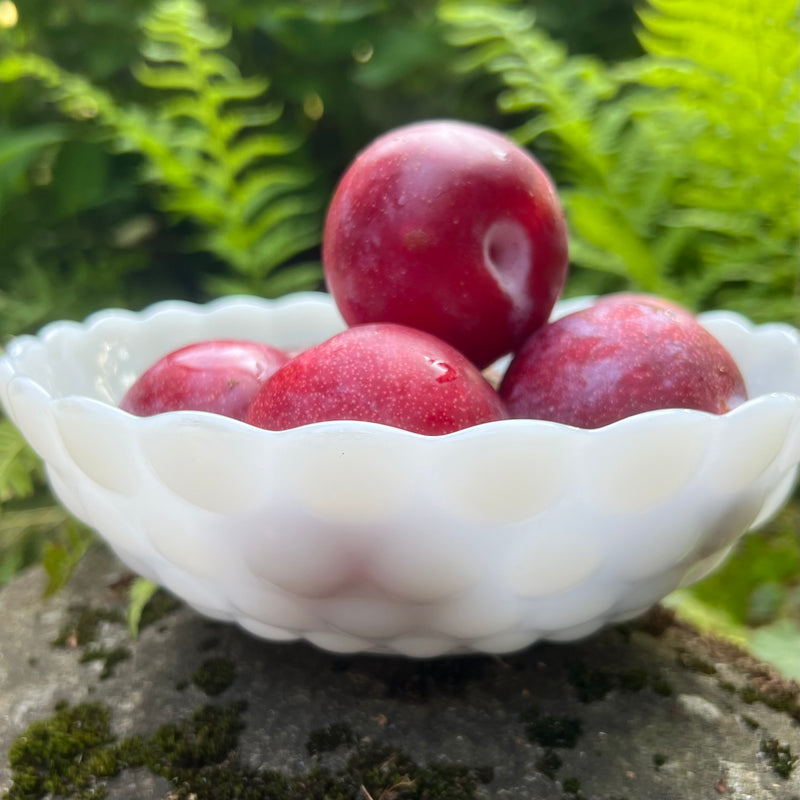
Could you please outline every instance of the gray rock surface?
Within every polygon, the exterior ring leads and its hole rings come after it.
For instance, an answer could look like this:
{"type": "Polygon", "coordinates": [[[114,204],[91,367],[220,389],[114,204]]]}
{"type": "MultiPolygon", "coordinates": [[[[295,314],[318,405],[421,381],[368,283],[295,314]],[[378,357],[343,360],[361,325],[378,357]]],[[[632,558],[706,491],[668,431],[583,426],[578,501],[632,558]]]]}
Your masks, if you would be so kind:
{"type": "MultiPolygon", "coordinates": [[[[33,739],[31,723],[54,719],[56,704],[103,704],[117,744],[138,733],[140,741],[165,742],[164,733],[208,705],[227,710],[243,727],[222,753],[201,765],[171,744],[175,764],[117,764],[114,775],[94,778],[83,796],[106,792],[109,798],[247,797],[284,798],[351,797],[355,800],[402,800],[407,797],[635,800],[790,799],[800,795],[793,759],[800,750],[797,686],[730,645],[699,634],[658,608],[634,624],[609,629],[579,643],[540,645],[506,657],[466,657],[428,661],[328,654],[305,644],[272,643],[256,639],[235,627],[205,620],[180,604],[144,628],[135,642],[129,638],[122,618],[126,604],[126,569],[99,545],[89,553],[64,591],[49,601],[41,600],[44,576],[34,568],[0,592],[0,794],[20,795],[22,774],[9,763],[12,747],[24,734],[33,739]],[[86,609],[102,611],[92,636],[86,609]],[[212,783],[234,775],[224,791],[212,783]]],[[[79,765],[94,764],[88,751],[73,756],[79,765]]]]}

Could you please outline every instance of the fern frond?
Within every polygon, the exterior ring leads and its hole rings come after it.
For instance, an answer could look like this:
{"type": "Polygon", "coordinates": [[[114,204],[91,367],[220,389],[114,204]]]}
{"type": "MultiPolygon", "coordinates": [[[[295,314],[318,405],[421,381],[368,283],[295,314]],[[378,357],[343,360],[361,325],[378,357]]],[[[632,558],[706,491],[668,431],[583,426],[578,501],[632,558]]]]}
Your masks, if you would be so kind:
{"type": "Polygon", "coordinates": [[[452,44],[470,49],[458,66],[463,71],[471,71],[480,67],[500,76],[507,87],[498,98],[498,107],[509,113],[536,112],[530,125],[519,128],[511,134],[522,143],[528,143],[546,131],[556,137],[563,157],[562,167],[601,180],[610,167],[590,144],[593,135],[591,121],[600,101],[614,94],[617,89],[599,62],[590,58],[570,58],[564,47],[535,26],[535,18],[532,13],[485,3],[466,3],[447,0],[439,5],[439,16],[447,26],[447,35],[452,44]]]}
{"type": "Polygon", "coordinates": [[[796,0],[759,3],[748,0],[652,0],[640,12],[645,57],[608,68],[591,59],[570,56],[537,28],[530,13],[486,3],[443,0],[439,11],[453,42],[466,50],[465,65],[499,75],[506,87],[498,97],[499,109],[528,117],[513,133],[523,144],[540,140],[562,157],[552,162],[569,220],[571,261],[576,265],[626,279],[638,286],[671,295],[698,309],[758,285],[758,296],[772,303],[756,317],[762,319],[772,308],[778,318],[785,318],[787,295],[796,303],[799,287],[796,267],[800,198],[797,187],[800,96],[797,67],[800,62],[796,0]]]}
{"type": "Polygon", "coordinates": [[[748,0],[706,0],[702,3],[691,3],[686,0],[651,0],[650,8],[639,12],[644,28],[639,38],[650,55],[636,77],[640,82],[668,90],[677,104],[700,111],[707,125],[692,141],[695,158],[702,172],[685,190],[680,199],[681,205],[706,207],[721,211],[748,208],[780,226],[787,222],[794,229],[800,209],[800,195],[789,187],[797,181],[800,122],[797,113],[800,96],[798,18],[798,3],[781,0],[762,4],[748,0]]]}
{"type": "Polygon", "coordinates": [[[13,498],[27,497],[33,493],[35,484],[35,478],[40,468],[40,462],[38,457],[29,447],[15,426],[7,418],[0,418],[0,504],[4,503],[13,498]]]}
{"type": "MultiPolygon", "coordinates": [[[[162,0],[154,11],[142,23],[142,28],[150,42],[147,46],[150,54],[183,51],[188,49],[207,50],[220,50],[230,42],[231,32],[208,24],[203,8],[196,0],[162,0]]],[[[152,55],[154,59],[160,56],[152,55]]],[[[164,59],[171,57],[167,55],[164,59]]]]}
{"type": "Polygon", "coordinates": [[[252,293],[268,293],[270,274],[283,262],[320,243],[324,199],[300,153],[304,139],[297,131],[275,129],[284,114],[282,104],[262,100],[271,83],[264,77],[243,77],[237,66],[220,51],[230,41],[230,32],[208,24],[203,7],[195,0],[161,0],[141,25],[145,38],[140,50],[144,60],[132,70],[139,81],[162,97],[154,109],[119,106],[109,94],[41,57],[19,52],[0,58],[0,82],[32,77],[48,88],[51,98],[66,114],[83,119],[96,118],[109,131],[115,148],[144,156],[144,178],[162,188],[162,206],[177,218],[189,218],[207,230],[197,241],[236,270],[252,293]],[[273,240],[273,227],[296,225],[298,233],[291,248],[282,233],[273,240]]]}
{"type": "MultiPolygon", "coordinates": [[[[498,96],[498,106],[504,111],[532,116],[510,134],[524,145],[544,137],[558,154],[557,164],[561,195],[569,221],[571,261],[581,266],[623,276],[644,290],[674,295],[677,291],[667,277],[668,267],[649,246],[664,202],[663,189],[673,179],[664,166],[663,154],[653,152],[649,125],[636,125],[635,108],[627,98],[617,98],[621,82],[596,59],[569,56],[564,48],[535,26],[533,16],[527,12],[481,3],[458,3],[447,0],[439,6],[452,43],[468,48],[465,63],[471,70],[479,66],[500,76],[507,88],[498,96]]],[[[675,256],[674,251],[664,250],[663,255],[675,256]]]]}
{"type": "Polygon", "coordinates": [[[283,165],[248,173],[241,178],[236,186],[237,202],[248,220],[261,209],[279,195],[296,187],[311,186],[316,178],[314,174],[310,169],[300,166],[283,165]]]}

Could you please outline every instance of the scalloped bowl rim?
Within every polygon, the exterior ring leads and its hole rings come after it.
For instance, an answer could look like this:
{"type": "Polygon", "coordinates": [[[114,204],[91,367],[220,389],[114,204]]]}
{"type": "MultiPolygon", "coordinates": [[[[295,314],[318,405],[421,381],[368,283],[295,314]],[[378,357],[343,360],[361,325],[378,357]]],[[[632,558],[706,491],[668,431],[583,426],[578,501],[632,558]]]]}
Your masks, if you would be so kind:
{"type": "MultiPolygon", "coordinates": [[[[589,429],[541,419],[511,419],[488,422],[442,435],[426,435],[379,423],[354,420],[333,420],[313,423],[281,431],[266,430],[232,418],[204,411],[171,411],[160,414],[179,419],[205,419],[210,424],[245,428],[255,435],[266,438],[291,435],[296,429],[377,434],[388,431],[391,435],[426,440],[442,440],[492,435],[492,430],[514,426],[520,429],[566,429],[587,436],[598,435],[610,430],[621,430],[643,418],[657,418],[674,415],[703,417],[712,421],[736,415],[756,403],[761,404],[772,398],[792,398],[800,409],[800,385],[797,393],[781,391],[749,396],[747,400],[724,415],[684,408],[664,408],[635,414],[599,428],[589,429]]],[[[35,334],[23,334],[13,338],[0,353],[0,363],[15,364],[30,346],[44,345],[68,331],[78,331],[88,334],[100,327],[120,321],[133,322],[142,328],[161,315],[176,312],[211,318],[217,312],[232,307],[254,307],[266,311],[314,303],[328,312],[333,302],[327,292],[297,292],[273,300],[244,295],[225,296],[203,303],[180,300],[164,300],[155,302],[138,311],[114,307],[93,312],[81,321],[59,320],[46,324],[35,334]]],[[[715,310],[697,314],[701,322],[724,320],[735,325],[744,333],[779,333],[791,338],[800,348],[800,337],[796,328],[784,323],[755,324],[739,312],[715,310]]],[[[558,301],[550,321],[591,304],[595,297],[587,295],[558,301]]],[[[110,405],[101,399],[78,393],[54,394],[28,376],[15,372],[8,384],[20,378],[34,381],[55,402],[78,399],[110,405]]],[[[133,425],[147,425],[150,417],[140,417],[115,407],[118,412],[127,416],[133,425]]],[[[512,356],[506,355],[494,363],[504,368],[512,356]]]]}

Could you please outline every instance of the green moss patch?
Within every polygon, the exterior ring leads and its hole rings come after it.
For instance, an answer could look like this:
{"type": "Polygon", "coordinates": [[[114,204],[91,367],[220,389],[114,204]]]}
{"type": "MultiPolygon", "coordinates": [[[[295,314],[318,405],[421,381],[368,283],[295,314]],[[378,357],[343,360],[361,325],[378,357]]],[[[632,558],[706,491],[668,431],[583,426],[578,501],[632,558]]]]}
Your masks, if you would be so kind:
{"type": "Polygon", "coordinates": [[[761,739],[760,750],[775,773],[784,779],[788,779],[794,770],[798,760],[798,756],[793,755],[789,746],[782,744],[775,738],[765,738],[761,739]]]}
{"type": "Polygon", "coordinates": [[[669,758],[664,754],[659,752],[653,753],[652,760],[653,764],[656,770],[658,770],[668,762],[669,758]]]}
{"type": "MultiPolygon", "coordinates": [[[[55,647],[82,650],[79,663],[102,662],[102,668],[99,676],[102,681],[113,676],[116,665],[131,657],[130,649],[123,645],[111,648],[95,645],[102,624],[125,625],[125,619],[122,611],[112,608],[94,608],[87,605],[78,605],[68,608],[68,618],[51,644],[55,647]]],[[[163,590],[157,590],[143,610],[139,624],[139,630],[157,621],[180,605],[176,599],[163,590]]]]}
{"type": "Polygon", "coordinates": [[[234,663],[224,658],[211,658],[204,661],[192,676],[191,681],[209,696],[217,696],[227,689],[233,682],[235,675],[234,663]]]}
{"type": "Polygon", "coordinates": [[[564,762],[554,749],[548,748],[543,753],[535,762],[536,769],[543,774],[553,780],[555,779],[558,771],[564,762]]]}
{"type": "Polygon", "coordinates": [[[674,690],[671,684],[662,676],[653,676],[650,681],[650,686],[654,692],[664,697],[670,697],[674,694],[674,690]]]}
{"type": "Polygon", "coordinates": [[[33,722],[25,732],[12,743],[9,754],[9,763],[13,777],[13,786],[4,796],[10,800],[28,800],[50,795],[75,798],[102,798],[105,793],[103,786],[97,782],[99,777],[115,774],[116,764],[109,767],[106,759],[91,759],[94,755],[112,743],[109,708],[99,703],[86,703],[75,707],[57,706],[55,714],[50,719],[33,722]],[[91,768],[91,762],[100,767],[98,776],[91,768]]]}
{"type": "Polygon", "coordinates": [[[411,661],[393,663],[389,674],[385,676],[388,697],[413,702],[424,702],[431,696],[443,694],[460,697],[464,696],[469,685],[485,678],[491,663],[489,659],[481,656],[442,658],[426,661],[411,661]]]}
{"type": "Polygon", "coordinates": [[[69,609],[70,617],[62,626],[58,635],[52,642],[55,647],[69,648],[82,647],[92,643],[96,640],[98,629],[102,622],[106,622],[118,624],[124,624],[123,615],[119,611],[112,609],[99,609],[86,606],[74,606],[69,609]]]}
{"type": "Polygon", "coordinates": [[[742,687],[738,692],[739,698],[746,704],[753,704],[759,702],[777,711],[787,714],[800,723],[800,705],[798,701],[798,692],[797,687],[794,683],[774,681],[758,685],[751,682],[742,687]]]}
{"type": "Polygon", "coordinates": [[[694,654],[684,651],[678,654],[679,663],[685,668],[694,672],[707,675],[714,675],[717,671],[716,667],[708,661],[694,654]]]}
{"type": "Polygon", "coordinates": [[[222,763],[235,750],[240,732],[245,728],[241,717],[245,709],[244,703],[236,703],[229,706],[205,705],[195,711],[189,719],[162,725],[151,738],[143,744],[141,761],[154,773],[170,780],[176,780],[180,783],[191,782],[195,774],[205,766],[222,763]]]}
{"type": "Polygon", "coordinates": [[[87,663],[93,661],[102,661],[102,668],[99,676],[101,680],[106,680],[114,674],[114,667],[119,663],[130,658],[132,654],[127,647],[121,646],[119,647],[110,649],[103,647],[94,647],[88,648],[84,651],[79,659],[80,663],[87,663]]]}
{"type": "Polygon", "coordinates": [[[571,777],[567,777],[562,780],[562,788],[564,792],[575,797],[580,796],[581,788],[582,788],[581,783],[577,778],[571,777]]]}
{"type": "Polygon", "coordinates": [[[180,800],[203,797],[224,800],[348,800],[359,797],[388,798],[395,800],[472,800],[480,795],[480,786],[493,780],[493,768],[439,763],[420,766],[404,751],[360,737],[346,725],[333,725],[310,734],[307,744],[308,753],[318,754],[342,747],[349,748],[345,765],[335,770],[316,763],[305,772],[291,777],[275,771],[247,768],[236,759],[237,741],[243,728],[244,703],[221,706],[208,703],[195,711],[190,718],[162,725],[150,737],[134,736],[116,742],[111,732],[109,707],[94,702],[73,707],[59,706],[51,718],[34,723],[11,745],[12,784],[4,800],[40,800],[48,795],[81,800],[99,800],[107,794],[105,780],[129,768],[142,767],[172,783],[171,799],[180,800]]]}
{"type": "Polygon", "coordinates": [[[561,756],[556,752],[556,748],[574,748],[583,732],[583,724],[580,719],[571,717],[561,717],[549,714],[540,714],[537,709],[529,709],[521,714],[521,720],[525,726],[525,732],[529,741],[542,747],[543,751],[536,761],[535,766],[537,770],[554,781],[563,762],[561,756]]]}
{"type": "Polygon", "coordinates": [[[355,745],[358,737],[347,723],[334,723],[323,728],[311,732],[306,745],[307,752],[311,755],[317,755],[335,750],[341,747],[355,745]]]}
{"type": "Polygon", "coordinates": [[[590,667],[581,662],[572,667],[568,673],[568,680],[575,690],[579,700],[584,703],[588,703],[602,700],[610,691],[617,690],[629,692],[637,692],[649,686],[656,693],[667,696],[672,695],[672,690],[660,676],[648,674],[646,670],[638,668],[632,668],[620,670],[613,670],[590,667]]]}
{"type": "Polygon", "coordinates": [[[525,729],[528,739],[546,748],[574,748],[583,731],[583,724],[580,719],[569,717],[560,717],[548,714],[539,716],[536,712],[523,714],[523,720],[526,724],[525,729]]]}

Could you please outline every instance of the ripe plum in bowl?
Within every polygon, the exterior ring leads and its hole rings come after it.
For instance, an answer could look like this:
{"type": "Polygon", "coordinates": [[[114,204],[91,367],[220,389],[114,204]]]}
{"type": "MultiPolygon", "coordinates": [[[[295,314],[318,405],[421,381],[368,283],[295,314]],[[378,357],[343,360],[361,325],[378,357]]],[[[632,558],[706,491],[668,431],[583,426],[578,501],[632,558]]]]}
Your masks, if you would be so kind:
{"type": "MultiPolygon", "coordinates": [[[[128,388],[155,359],[194,341],[228,338],[252,339],[294,352],[318,343],[346,327],[329,295],[303,292],[272,301],[246,297],[227,298],[200,305],[168,300],[137,313],[110,308],[79,323],[62,321],[11,341],[0,359],[0,402],[43,462],[54,493],[72,514],[95,529],[130,568],[165,587],[204,615],[237,623],[257,636],[275,640],[304,640],[334,652],[368,652],[423,657],[469,652],[508,653],[542,639],[568,641],[639,614],[678,587],[699,579],[719,564],[740,535],[769,518],[790,494],[800,460],[800,338],[794,327],[778,324],[756,326],[731,311],[708,312],[699,319],[730,351],[744,378],[750,399],[722,416],[683,408],[648,411],[593,430],[528,418],[493,421],[440,436],[428,436],[369,422],[327,421],[281,431],[265,430],[223,415],[183,410],[139,418],[117,407],[128,388]]],[[[559,302],[554,317],[593,303],[591,297],[559,302]]]]}

